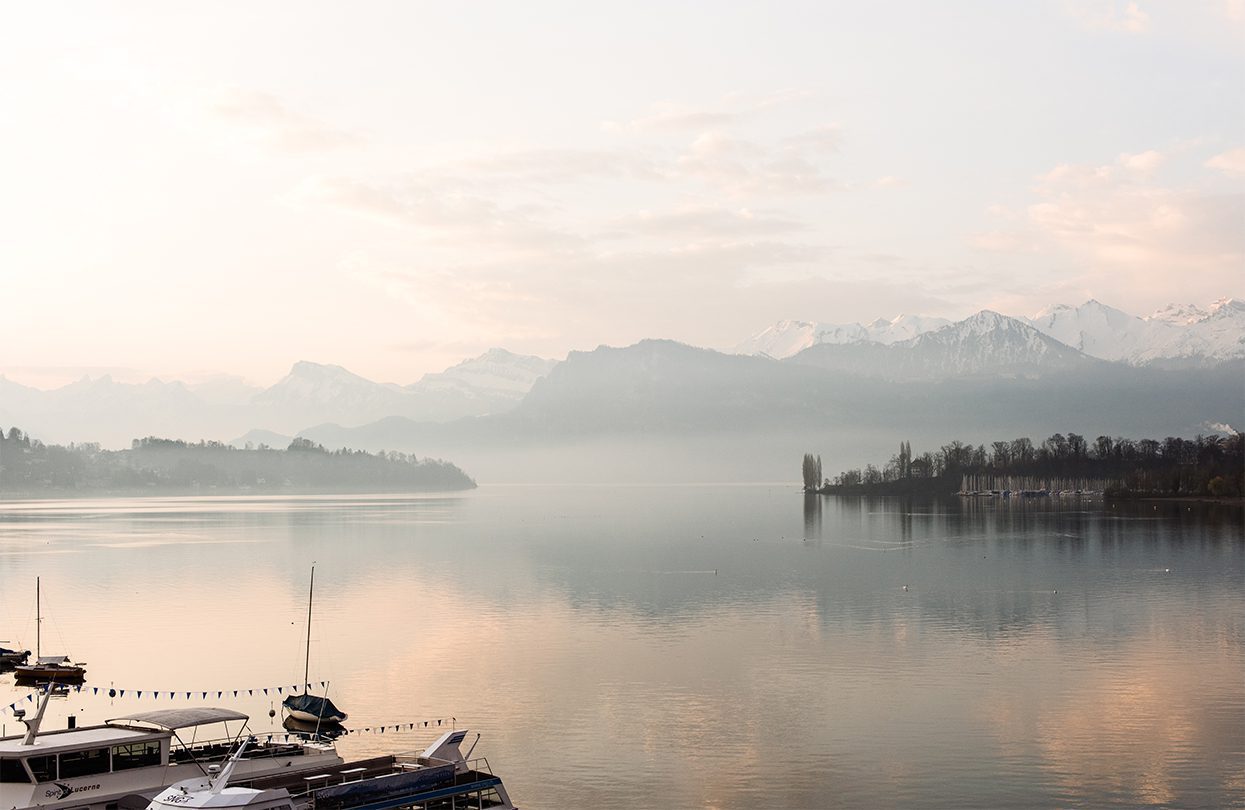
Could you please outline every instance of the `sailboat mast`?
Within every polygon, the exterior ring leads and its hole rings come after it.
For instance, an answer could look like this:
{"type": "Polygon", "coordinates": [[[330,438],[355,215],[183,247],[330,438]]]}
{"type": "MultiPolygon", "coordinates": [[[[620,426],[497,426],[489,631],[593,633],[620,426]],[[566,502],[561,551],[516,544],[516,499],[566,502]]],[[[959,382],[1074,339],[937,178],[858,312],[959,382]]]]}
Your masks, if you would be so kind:
{"type": "Polygon", "coordinates": [[[41,586],[40,577],[36,577],[36,603],[37,633],[36,656],[36,662],[41,654],[41,586]]]}
{"type": "Polygon", "coordinates": [[[309,660],[312,614],[312,604],[314,592],[314,573],[315,567],[313,563],[311,570],[311,574],[309,591],[307,629],[305,660],[304,680],[303,684],[305,693],[309,690],[309,660]]]}

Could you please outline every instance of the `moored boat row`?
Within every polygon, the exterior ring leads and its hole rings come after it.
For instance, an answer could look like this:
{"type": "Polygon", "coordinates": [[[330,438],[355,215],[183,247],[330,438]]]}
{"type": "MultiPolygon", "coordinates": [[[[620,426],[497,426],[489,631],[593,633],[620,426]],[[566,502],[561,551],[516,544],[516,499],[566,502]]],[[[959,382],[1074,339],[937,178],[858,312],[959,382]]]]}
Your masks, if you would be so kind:
{"type": "Polygon", "coordinates": [[[499,777],[491,773],[485,760],[471,760],[458,749],[468,733],[460,728],[445,733],[422,753],[398,754],[354,762],[344,761],[331,741],[320,735],[281,735],[238,747],[246,732],[247,715],[227,709],[211,707],[157,710],[111,719],[100,725],[49,731],[40,728],[50,695],[43,695],[34,718],[19,717],[28,729],[23,735],[0,738],[0,808],[7,810],[117,810],[142,807],[171,786],[182,784],[183,798],[219,786],[222,790],[192,800],[165,795],[167,806],[229,807],[224,787],[285,792],[291,804],[264,804],[264,810],[387,810],[433,806],[430,801],[470,799],[470,807],[514,808],[499,777]],[[235,751],[219,781],[198,782],[231,751],[235,751]],[[201,727],[224,725],[224,737],[198,743],[201,727]],[[229,723],[238,724],[230,735],[229,723]]]}

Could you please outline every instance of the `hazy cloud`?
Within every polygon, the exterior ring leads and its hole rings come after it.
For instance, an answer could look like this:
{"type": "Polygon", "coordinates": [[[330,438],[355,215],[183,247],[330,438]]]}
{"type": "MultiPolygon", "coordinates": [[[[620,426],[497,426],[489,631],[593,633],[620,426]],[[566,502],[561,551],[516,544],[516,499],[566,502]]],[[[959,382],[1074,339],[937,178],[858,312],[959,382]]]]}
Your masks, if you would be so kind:
{"type": "Polygon", "coordinates": [[[663,171],[659,161],[637,151],[609,150],[535,149],[509,152],[460,162],[446,168],[450,171],[475,176],[523,180],[534,182],[566,182],[592,178],[610,178],[630,176],[648,179],[661,179],[663,171]]]}
{"type": "Polygon", "coordinates": [[[1191,297],[1191,287],[1201,299],[1239,284],[1240,270],[1245,264],[1245,194],[1213,194],[1194,188],[1170,187],[1153,183],[1147,174],[1158,161],[1157,153],[1145,152],[1138,155],[1124,155],[1114,164],[1097,166],[1068,164],[1059,166],[1039,178],[1034,188],[1034,200],[1018,213],[996,208],[991,215],[1005,227],[975,235],[971,244],[981,249],[1012,253],[1061,254],[1072,262],[1064,264],[1064,274],[1078,276],[1077,289],[1117,287],[1121,272],[1128,274],[1130,293],[1141,290],[1177,301],[1191,297]]]}
{"type": "Polygon", "coordinates": [[[718,207],[687,207],[672,211],[660,212],[645,210],[617,218],[610,224],[622,233],[697,239],[710,238],[736,239],[741,237],[779,234],[806,229],[806,224],[778,214],[754,211],[747,208],[730,209],[718,207]]]}
{"type": "Polygon", "coordinates": [[[1121,2],[1117,0],[1069,0],[1065,4],[1066,11],[1088,29],[1122,32],[1137,34],[1147,30],[1150,20],[1149,15],[1135,2],[1121,2]]]}
{"type": "Polygon", "coordinates": [[[731,94],[718,106],[697,106],[667,101],[656,102],[649,113],[624,122],[607,121],[602,124],[602,129],[608,132],[664,133],[724,128],[755,114],[783,105],[806,99],[812,94],[806,90],[787,88],[758,96],[746,94],[731,94]]]}
{"type": "Polygon", "coordinates": [[[1207,167],[1218,170],[1226,174],[1234,176],[1245,175],[1245,147],[1238,147],[1214,156],[1204,163],[1207,167]]]}
{"type": "Polygon", "coordinates": [[[1130,154],[1126,153],[1120,155],[1119,162],[1122,166],[1130,170],[1142,173],[1149,173],[1156,169],[1164,160],[1164,155],[1156,150],[1148,150],[1143,152],[1130,154]]]}
{"type": "Polygon", "coordinates": [[[700,134],[675,161],[674,172],[677,176],[697,179],[708,183],[733,196],[744,196],[752,194],[801,194],[821,192],[834,188],[835,184],[809,156],[807,143],[800,146],[791,145],[769,148],[757,143],[737,138],[721,131],[711,131],[700,134]]]}
{"type": "Polygon", "coordinates": [[[361,139],[357,135],[329,126],[288,108],[276,97],[268,93],[238,88],[228,88],[218,92],[210,105],[211,112],[219,120],[239,130],[247,137],[268,147],[289,151],[313,151],[333,149],[358,143],[361,139]]]}
{"type": "Polygon", "coordinates": [[[417,178],[377,182],[346,178],[317,178],[307,183],[299,195],[306,199],[328,204],[353,212],[410,228],[423,239],[436,242],[450,242],[468,249],[485,247],[522,251],[563,251],[578,248],[582,241],[580,237],[538,222],[536,206],[504,206],[491,199],[457,190],[440,181],[428,181],[417,178]]]}

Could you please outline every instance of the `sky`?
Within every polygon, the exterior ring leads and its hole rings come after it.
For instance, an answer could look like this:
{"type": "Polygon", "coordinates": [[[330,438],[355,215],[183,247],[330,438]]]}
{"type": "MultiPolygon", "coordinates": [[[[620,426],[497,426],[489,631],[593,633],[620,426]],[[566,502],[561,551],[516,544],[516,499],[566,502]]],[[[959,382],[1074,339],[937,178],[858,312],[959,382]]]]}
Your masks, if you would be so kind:
{"type": "Polygon", "coordinates": [[[1141,316],[1164,306],[1245,294],[1245,0],[1049,2],[580,3],[284,2],[10,4],[0,36],[0,374],[45,388],[85,375],[198,380],[229,373],[266,386],[300,360],[339,364],[372,379],[405,384],[494,346],[546,357],[655,337],[726,349],[783,317],[845,323],[912,313],[959,318],[983,308],[1030,316],[1047,305],[1096,299],[1141,316]]]}

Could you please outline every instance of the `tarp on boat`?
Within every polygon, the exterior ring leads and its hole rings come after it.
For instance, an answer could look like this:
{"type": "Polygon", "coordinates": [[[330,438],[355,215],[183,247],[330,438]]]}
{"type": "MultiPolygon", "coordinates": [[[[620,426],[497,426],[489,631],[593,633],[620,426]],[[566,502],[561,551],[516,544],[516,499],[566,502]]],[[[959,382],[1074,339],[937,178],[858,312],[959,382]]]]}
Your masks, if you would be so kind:
{"type": "Polygon", "coordinates": [[[339,722],[346,719],[347,715],[339,709],[326,697],[305,694],[286,696],[282,705],[291,711],[298,711],[317,718],[339,722]]]}

